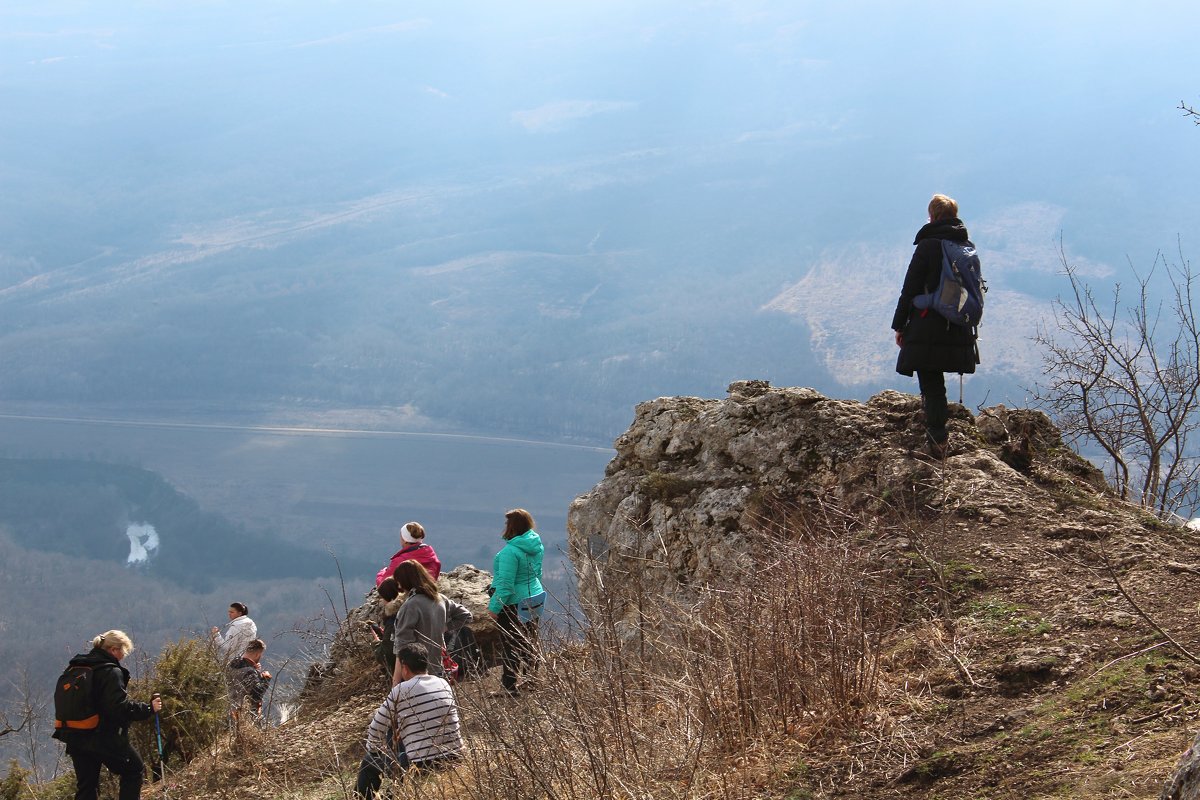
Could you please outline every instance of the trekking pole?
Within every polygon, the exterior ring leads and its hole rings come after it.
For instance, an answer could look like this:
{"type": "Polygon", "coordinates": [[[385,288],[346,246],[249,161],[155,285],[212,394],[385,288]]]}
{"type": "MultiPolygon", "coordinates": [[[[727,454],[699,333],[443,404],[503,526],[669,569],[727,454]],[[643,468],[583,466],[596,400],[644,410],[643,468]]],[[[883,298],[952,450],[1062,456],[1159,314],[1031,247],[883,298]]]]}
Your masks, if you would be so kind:
{"type": "MultiPolygon", "coordinates": [[[[155,710],[154,714],[157,745],[159,760],[160,779],[163,784],[163,790],[164,796],[168,797],[165,769],[164,754],[161,729],[160,716],[159,712],[155,710]]],[[[152,696],[152,700],[161,698],[160,694],[156,692],[152,696]]]]}

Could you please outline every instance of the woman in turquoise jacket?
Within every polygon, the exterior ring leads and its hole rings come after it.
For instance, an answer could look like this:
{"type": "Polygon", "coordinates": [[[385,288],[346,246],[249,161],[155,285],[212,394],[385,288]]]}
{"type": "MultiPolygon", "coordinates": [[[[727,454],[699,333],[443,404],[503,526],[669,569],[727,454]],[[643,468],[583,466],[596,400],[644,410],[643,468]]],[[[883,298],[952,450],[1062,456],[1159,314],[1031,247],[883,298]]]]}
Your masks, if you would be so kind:
{"type": "Polygon", "coordinates": [[[538,622],[546,597],[541,581],[544,547],[538,534],[534,529],[534,519],[524,508],[507,511],[503,537],[506,543],[493,560],[492,596],[487,611],[497,623],[501,632],[503,671],[501,681],[505,690],[512,696],[518,696],[518,677],[523,672],[528,672],[534,660],[538,635],[538,622]]]}

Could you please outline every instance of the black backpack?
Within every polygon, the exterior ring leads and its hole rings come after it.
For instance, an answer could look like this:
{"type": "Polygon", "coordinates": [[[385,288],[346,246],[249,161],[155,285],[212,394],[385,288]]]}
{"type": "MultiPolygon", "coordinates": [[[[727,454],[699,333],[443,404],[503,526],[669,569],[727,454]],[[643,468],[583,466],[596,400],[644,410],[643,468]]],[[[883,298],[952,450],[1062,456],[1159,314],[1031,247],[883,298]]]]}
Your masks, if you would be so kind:
{"type": "Polygon", "coordinates": [[[55,726],[54,738],[63,739],[62,734],[68,731],[94,731],[100,723],[99,710],[95,701],[95,676],[97,670],[111,668],[112,664],[102,664],[94,666],[69,664],[57,681],[54,692],[55,726]]]}

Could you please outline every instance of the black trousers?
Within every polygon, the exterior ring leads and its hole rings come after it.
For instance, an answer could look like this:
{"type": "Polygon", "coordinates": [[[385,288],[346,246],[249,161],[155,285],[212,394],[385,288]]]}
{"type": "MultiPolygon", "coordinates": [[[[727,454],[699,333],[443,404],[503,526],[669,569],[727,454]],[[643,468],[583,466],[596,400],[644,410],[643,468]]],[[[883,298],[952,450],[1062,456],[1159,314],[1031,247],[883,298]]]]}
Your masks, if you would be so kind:
{"type": "Polygon", "coordinates": [[[528,670],[535,658],[535,649],[538,636],[538,621],[521,622],[518,616],[516,604],[503,607],[498,622],[501,634],[502,654],[502,670],[501,683],[504,689],[511,693],[516,693],[519,676],[528,670]]]}
{"type": "Polygon", "coordinates": [[[356,794],[366,800],[372,800],[381,787],[383,774],[391,772],[399,778],[410,769],[419,769],[435,771],[446,767],[458,760],[458,756],[451,756],[410,763],[402,744],[395,753],[387,753],[374,750],[368,747],[365,755],[361,762],[356,784],[356,794]]]}
{"type": "Polygon", "coordinates": [[[77,786],[75,800],[98,800],[101,766],[106,767],[113,774],[119,776],[119,800],[138,800],[141,793],[144,766],[141,758],[127,741],[109,741],[102,744],[73,744],[67,751],[73,762],[77,786]]]}
{"type": "Polygon", "coordinates": [[[946,425],[948,417],[948,406],[944,372],[938,371],[918,370],[916,372],[923,401],[928,435],[934,441],[940,444],[945,442],[948,436],[946,425]]]}

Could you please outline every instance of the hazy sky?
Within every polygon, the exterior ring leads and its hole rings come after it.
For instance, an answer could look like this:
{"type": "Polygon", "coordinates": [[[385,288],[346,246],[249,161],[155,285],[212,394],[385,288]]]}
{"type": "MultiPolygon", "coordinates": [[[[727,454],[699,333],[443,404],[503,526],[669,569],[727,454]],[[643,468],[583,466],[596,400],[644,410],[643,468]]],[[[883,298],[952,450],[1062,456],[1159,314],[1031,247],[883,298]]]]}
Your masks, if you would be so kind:
{"type": "Polygon", "coordinates": [[[771,174],[772,161],[807,162],[815,180],[796,192],[826,200],[845,233],[912,227],[924,198],[935,188],[962,195],[965,215],[1036,200],[1067,208],[1066,228],[1094,231],[1112,246],[1147,247],[1182,232],[1196,216],[1195,184],[1200,135],[1175,109],[1181,100],[1200,101],[1200,70],[1193,37],[1200,15],[1192,3],[969,3],[950,8],[943,3],[663,2],[404,3],[388,2],[68,2],[5,3],[0,11],[0,167],[10,216],[32,212],[22,194],[71,214],[90,212],[88,196],[111,195],[130,207],[109,209],[114,224],[148,205],[186,220],[223,210],[253,210],[340,191],[345,198],[412,180],[487,180],[512,167],[546,169],[597,158],[597,173],[628,169],[611,160],[642,152],[648,169],[672,160],[736,164],[742,181],[771,174]]]}
{"type": "MultiPolygon", "coordinates": [[[[366,228],[368,211],[387,206],[402,218],[441,219],[440,236],[475,226],[489,231],[486,252],[469,254],[475,265],[505,252],[567,244],[581,254],[647,252],[640,265],[691,259],[693,274],[745,273],[753,306],[797,315],[818,328],[823,276],[861,270],[862,282],[889,287],[871,306],[885,335],[898,277],[932,192],[958,196],[994,289],[1012,300],[1000,328],[1030,332],[1040,304],[1053,294],[1056,239],[1092,274],[1108,278],[1150,263],[1158,249],[1198,253],[1200,130],[1177,109],[1181,100],[1200,105],[1200,7],[1193,3],[1038,2],[889,3],[583,1],[495,3],[302,2],[39,2],[0,5],[0,270],[9,282],[109,255],[164,261],[191,247],[263,247],[281,231],[335,230],[350,242],[366,228]]],[[[873,365],[852,380],[879,383],[893,354],[871,338],[873,365]]],[[[813,344],[830,348],[856,331],[815,331],[813,344]]],[[[439,269],[461,269],[461,254],[445,254],[439,269]]],[[[1026,357],[1016,343],[1005,351],[1013,364],[1026,357]]],[[[841,344],[826,360],[856,357],[841,344]]]]}

